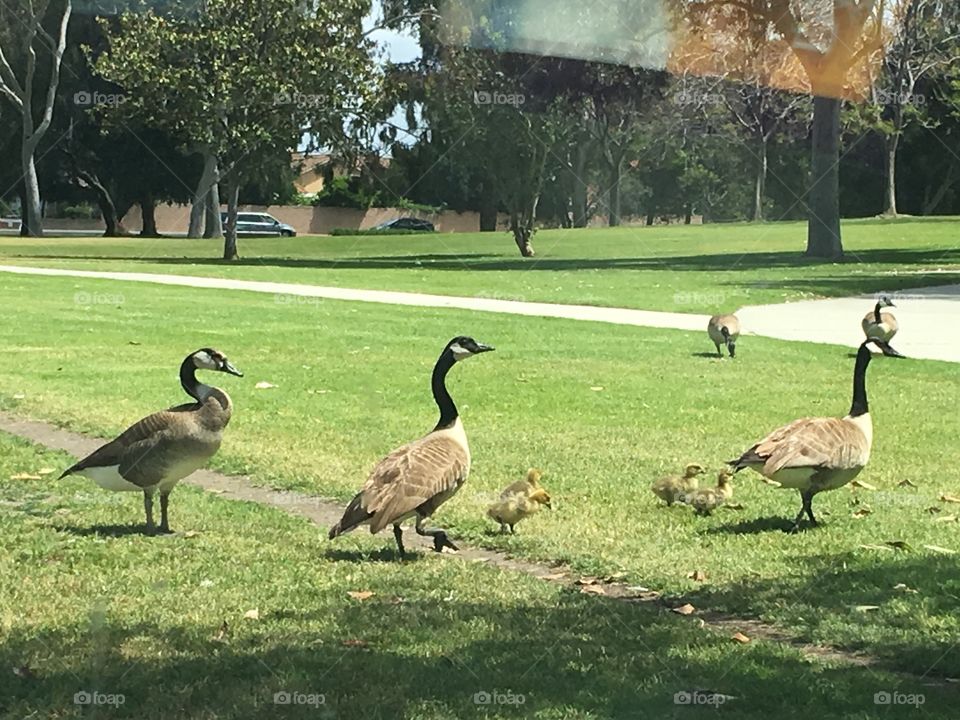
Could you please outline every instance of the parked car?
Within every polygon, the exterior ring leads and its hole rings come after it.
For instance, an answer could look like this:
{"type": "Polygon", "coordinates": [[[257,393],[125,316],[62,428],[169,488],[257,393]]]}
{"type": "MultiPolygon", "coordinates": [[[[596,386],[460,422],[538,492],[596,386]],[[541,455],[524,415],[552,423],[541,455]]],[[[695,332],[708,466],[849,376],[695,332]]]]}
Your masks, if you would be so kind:
{"type": "MultiPolygon", "coordinates": [[[[237,234],[248,236],[276,236],[292,237],[296,236],[296,230],[291,226],[281,222],[267,213],[261,213],[239,212],[237,220],[237,234]]],[[[222,223],[226,223],[227,212],[221,212],[222,223]]]]}
{"type": "Polygon", "coordinates": [[[376,230],[407,230],[425,232],[435,232],[435,226],[429,221],[411,217],[403,217],[394,219],[380,224],[371,229],[376,230]]]}

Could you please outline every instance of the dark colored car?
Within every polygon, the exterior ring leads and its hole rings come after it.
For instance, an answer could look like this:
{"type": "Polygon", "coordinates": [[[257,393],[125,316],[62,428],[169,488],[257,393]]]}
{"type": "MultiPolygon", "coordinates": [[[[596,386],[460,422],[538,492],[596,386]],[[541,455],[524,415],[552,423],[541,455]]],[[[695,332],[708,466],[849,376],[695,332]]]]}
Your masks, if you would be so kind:
{"type": "MultiPolygon", "coordinates": [[[[296,236],[296,230],[291,226],[281,222],[267,213],[239,212],[237,220],[237,234],[251,236],[276,236],[291,237],[296,236]]],[[[221,213],[222,221],[226,224],[226,213],[221,213]]]]}
{"type": "Polygon", "coordinates": [[[435,225],[429,221],[410,217],[404,217],[388,221],[374,227],[373,230],[406,230],[424,232],[435,232],[435,225]]]}

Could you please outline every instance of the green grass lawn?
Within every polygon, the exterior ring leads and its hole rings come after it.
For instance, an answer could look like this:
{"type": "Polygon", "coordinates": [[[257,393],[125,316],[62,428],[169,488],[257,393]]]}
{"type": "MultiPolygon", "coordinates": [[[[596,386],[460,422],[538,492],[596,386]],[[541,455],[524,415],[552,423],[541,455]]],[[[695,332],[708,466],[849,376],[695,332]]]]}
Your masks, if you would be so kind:
{"type": "Polygon", "coordinates": [[[178,489],[178,522],[191,533],[157,538],[128,532],[129,502],[73,478],[60,482],[8,479],[65,464],[69,458],[44,451],[0,433],[0,716],[6,718],[330,718],[539,718],[561,720],[654,717],[715,717],[716,705],[676,705],[675,693],[709,690],[727,696],[718,711],[731,718],[819,716],[833,718],[902,717],[916,708],[875,706],[875,693],[923,694],[923,717],[955,718],[955,693],[950,687],[932,687],[876,669],[857,669],[803,656],[791,648],[761,640],[743,645],[648,603],[630,604],[583,594],[518,574],[431,555],[408,562],[364,561],[353,551],[374,552],[380,541],[361,537],[351,547],[329,552],[315,527],[275,510],[228,500],[188,487],[178,489]],[[302,704],[274,704],[276,693],[287,693],[302,704]],[[96,693],[102,705],[78,705],[84,694],[96,693]],[[500,701],[477,705],[474,697],[484,692],[500,701]],[[348,596],[352,590],[373,593],[363,601],[348,596]]]}
{"type": "Polygon", "coordinates": [[[40,239],[0,238],[0,262],[86,269],[175,273],[312,284],[700,313],[821,296],[840,296],[960,282],[960,249],[957,244],[960,219],[940,219],[849,221],[844,224],[845,263],[805,260],[806,225],[802,223],[745,224],[544,231],[535,236],[536,259],[520,259],[508,233],[418,235],[397,237],[305,237],[289,239],[241,239],[241,263],[222,263],[220,241],[173,239],[40,239]]]}
{"type": "MultiPolygon", "coordinates": [[[[796,493],[771,489],[746,472],[737,477],[735,498],[744,507],[697,519],[685,508],[662,509],[647,487],[656,476],[695,460],[714,470],[778,424],[809,414],[843,414],[848,410],[852,361],[849,349],[749,338],[740,344],[736,362],[703,356],[713,349],[704,335],[575,322],[316,300],[307,305],[278,304],[268,295],[56,278],[6,277],[0,290],[0,304],[17,310],[0,323],[0,407],[109,437],[147,412],[182,401],[175,372],[184,354],[207,344],[223,350],[248,377],[217,376],[237,405],[215,468],[252,475],[259,482],[345,500],[359,487],[373,463],[387,451],[429,429],[436,418],[428,387],[431,366],[447,338],[464,332],[499,349],[452,371],[450,384],[464,417],[475,459],[470,482],[436,517],[455,537],[536,559],[566,561],[583,573],[625,573],[628,582],[664,590],[700,607],[774,622],[803,639],[872,653],[888,668],[937,677],[960,677],[960,567],[960,522],[939,522],[960,508],[938,501],[940,493],[960,494],[955,418],[957,367],[946,363],[878,358],[867,378],[876,425],[875,456],[862,476],[876,491],[843,489],[816,497],[823,527],[791,537],[783,532],[800,505],[796,493]],[[496,536],[483,511],[498,490],[533,464],[542,468],[556,508],[521,525],[515,537],[496,536]],[[78,305],[76,295],[115,298],[113,304],[78,305]],[[687,578],[695,569],[707,573],[706,583],[687,578]],[[905,550],[886,549],[888,541],[905,541],[905,550]],[[278,386],[258,391],[259,380],[278,386]]],[[[331,544],[311,530],[309,558],[354,557],[344,571],[363,575],[368,565],[352,554],[392,546],[392,537],[354,533],[331,544]]],[[[89,489],[114,511],[114,522],[141,522],[141,502],[135,497],[114,497],[89,489]]],[[[173,496],[171,523],[180,530],[192,529],[196,492],[180,490],[173,496]]],[[[277,534],[253,521],[243,531],[252,538],[277,538],[277,534]]],[[[80,509],[73,520],[87,529],[103,520],[80,509]]],[[[101,568],[130,568],[104,552],[101,568]]],[[[43,491],[55,495],[71,485],[46,484],[43,491]]]]}

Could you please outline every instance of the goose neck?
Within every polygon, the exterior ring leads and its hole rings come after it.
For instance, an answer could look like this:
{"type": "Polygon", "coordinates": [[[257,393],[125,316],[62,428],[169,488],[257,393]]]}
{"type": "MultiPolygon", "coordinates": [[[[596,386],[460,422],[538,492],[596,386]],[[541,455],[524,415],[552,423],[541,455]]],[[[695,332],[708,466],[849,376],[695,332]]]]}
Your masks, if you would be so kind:
{"type": "Polygon", "coordinates": [[[866,371],[871,359],[871,353],[865,344],[860,347],[858,352],[854,370],[853,381],[853,395],[851,409],[849,415],[852,417],[857,417],[869,413],[869,408],[866,387],[866,371]]]}
{"type": "Polygon", "coordinates": [[[451,426],[458,419],[458,411],[446,387],[446,376],[455,363],[452,353],[446,349],[440,356],[433,370],[431,383],[433,396],[440,413],[439,420],[435,429],[439,429],[451,426]]]}

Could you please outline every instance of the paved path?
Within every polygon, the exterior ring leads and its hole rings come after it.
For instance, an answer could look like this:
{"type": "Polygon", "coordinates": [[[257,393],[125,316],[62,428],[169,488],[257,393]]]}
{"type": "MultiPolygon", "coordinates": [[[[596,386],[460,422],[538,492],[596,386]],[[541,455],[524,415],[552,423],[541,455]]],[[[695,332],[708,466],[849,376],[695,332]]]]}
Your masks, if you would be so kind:
{"type": "MultiPolygon", "coordinates": [[[[702,315],[603,307],[450,296],[192,276],[128,272],[109,272],[0,265],[0,271],[26,275],[56,276],[138,282],[203,288],[237,290],[279,295],[436,308],[446,308],[692,331],[704,331],[709,317],[702,315]]],[[[875,304],[872,296],[745,307],[738,311],[745,333],[787,340],[856,346],[863,340],[859,321],[875,304]]],[[[960,318],[960,284],[901,292],[894,296],[897,307],[894,311],[902,327],[893,345],[908,357],[960,362],[960,334],[955,331],[960,318]]]]}

